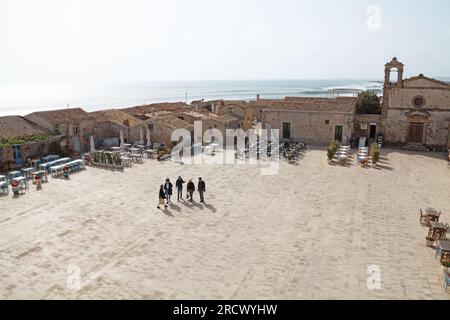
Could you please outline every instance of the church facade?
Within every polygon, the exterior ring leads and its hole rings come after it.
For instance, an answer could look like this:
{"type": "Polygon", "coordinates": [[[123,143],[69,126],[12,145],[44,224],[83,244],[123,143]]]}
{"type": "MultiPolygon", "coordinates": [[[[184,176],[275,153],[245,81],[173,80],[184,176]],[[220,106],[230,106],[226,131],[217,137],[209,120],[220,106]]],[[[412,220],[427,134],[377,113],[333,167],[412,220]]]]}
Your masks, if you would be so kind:
{"type": "Polygon", "coordinates": [[[385,65],[385,79],[382,106],[382,130],[386,144],[404,146],[404,145],[417,146],[421,146],[443,151],[450,148],[450,84],[445,82],[433,79],[425,76],[421,74],[415,77],[403,79],[404,65],[394,57],[394,59],[385,65]]]}

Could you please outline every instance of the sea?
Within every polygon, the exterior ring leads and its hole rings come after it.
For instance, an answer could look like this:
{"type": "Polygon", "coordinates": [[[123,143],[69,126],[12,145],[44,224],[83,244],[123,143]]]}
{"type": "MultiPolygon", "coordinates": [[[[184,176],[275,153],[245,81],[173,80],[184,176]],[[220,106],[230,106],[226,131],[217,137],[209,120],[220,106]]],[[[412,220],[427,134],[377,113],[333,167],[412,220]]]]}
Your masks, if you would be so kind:
{"type": "Polygon", "coordinates": [[[89,84],[77,85],[73,84],[41,85],[0,85],[0,116],[11,115],[25,115],[35,111],[42,111],[58,109],[80,107],[88,111],[95,111],[112,108],[123,108],[161,102],[189,102],[202,99],[209,100],[223,99],[228,100],[255,100],[258,93],[262,99],[274,99],[289,96],[320,97],[327,97],[330,90],[341,89],[369,90],[381,93],[383,83],[377,80],[242,80],[238,81],[188,81],[166,82],[137,82],[106,84],[89,84]]]}

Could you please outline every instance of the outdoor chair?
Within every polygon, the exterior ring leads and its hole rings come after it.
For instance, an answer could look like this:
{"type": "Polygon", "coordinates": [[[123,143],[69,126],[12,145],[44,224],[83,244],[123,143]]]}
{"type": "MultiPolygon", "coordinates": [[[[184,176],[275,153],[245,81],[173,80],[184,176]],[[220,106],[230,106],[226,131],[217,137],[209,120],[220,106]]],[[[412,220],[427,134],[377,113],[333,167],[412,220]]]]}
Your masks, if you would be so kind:
{"type": "Polygon", "coordinates": [[[8,183],[6,181],[2,181],[1,183],[0,181],[0,188],[2,192],[2,193],[7,195],[9,194],[9,190],[8,183]]]}
{"type": "Polygon", "coordinates": [[[420,223],[424,225],[427,225],[429,223],[429,219],[427,215],[423,213],[423,211],[424,210],[420,209],[420,223]]]}

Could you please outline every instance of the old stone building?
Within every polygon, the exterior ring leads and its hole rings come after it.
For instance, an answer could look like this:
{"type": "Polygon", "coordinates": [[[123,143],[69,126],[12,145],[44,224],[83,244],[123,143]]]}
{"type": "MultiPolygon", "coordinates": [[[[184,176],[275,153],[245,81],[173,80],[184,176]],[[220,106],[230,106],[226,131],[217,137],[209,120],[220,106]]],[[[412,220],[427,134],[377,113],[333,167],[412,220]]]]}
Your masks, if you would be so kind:
{"type": "Polygon", "coordinates": [[[96,125],[94,133],[95,143],[100,147],[104,146],[119,145],[120,143],[120,132],[123,131],[125,143],[139,143],[141,136],[141,130],[143,130],[143,135],[145,140],[146,131],[147,127],[145,122],[123,111],[115,109],[111,109],[109,110],[104,110],[90,113],[90,115],[94,117],[96,121],[96,125]]]}
{"type": "Polygon", "coordinates": [[[286,98],[285,100],[277,101],[273,100],[268,104],[272,107],[267,107],[262,109],[262,120],[263,128],[268,129],[278,129],[280,133],[280,139],[287,140],[291,139],[314,145],[327,145],[333,140],[338,140],[345,144],[349,143],[353,130],[356,105],[356,98],[338,98],[334,99],[318,98],[286,98]]]}
{"type": "Polygon", "coordinates": [[[420,147],[426,147],[441,150],[450,149],[449,132],[450,108],[450,86],[448,83],[430,78],[421,74],[415,77],[403,79],[404,68],[404,64],[394,58],[390,62],[385,65],[385,78],[382,108],[383,123],[382,130],[387,144],[404,146],[405,145],[413,149],[420,149],[420,147]]]}
{"type": "Polygon", "coordinates": [[[175,129],[184,129],[188,130],[191,134],[191,139],[193,139],[194,133],[194,126],[190,123],[181,119],[172,112],[166,111],[161,111],[157,112],[153,112],[145,115],[145,122],[150,130],[152,142],[157,143],[163,143],[170,147],[174,145],[171,139],[173,133],[175,129]]]}
{"type": "Polygon", "coordinates": [[[59,136],[52,136],[50,131],[20,116],[7,116],[5,117],[0,117],[0,171],[5,172],[9,169],[24,165],[27,159],[34,157],[38,157],[46,155],[50,150],[50,145],[53,141],[60,143],[63,137],[59,136]]]}
{"type": "Polygon", "coordinates": [[[90,146],[90,138],[94,133],[96,122],[94,118],[81,108],[74,108],[70,109],[64,109],[48,111],[35,112],[25,116],[26,119],[37,124],[46,129],[51,131],[53,135],[60,135],[67,136],[69,140],[69,144],[68,148],[76,152],[81,153],[89,150],[90,146]]]}

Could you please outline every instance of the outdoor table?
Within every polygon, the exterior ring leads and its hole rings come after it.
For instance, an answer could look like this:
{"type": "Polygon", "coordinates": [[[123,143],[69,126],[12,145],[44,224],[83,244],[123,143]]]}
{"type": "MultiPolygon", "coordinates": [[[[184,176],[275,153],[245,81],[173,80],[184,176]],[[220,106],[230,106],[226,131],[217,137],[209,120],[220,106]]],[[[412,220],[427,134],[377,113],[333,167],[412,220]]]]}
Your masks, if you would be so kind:
{"type": "Polygon", "coordinates": [[[437,246],[437,251],[441,250],[441,263],[445,261],[445,262],[450,261],[450,240],[439,240],[437,246]]]}
{"type": "Polygon", "coordinates": [[[32,172],[34,172],[35,168],[26,168],[21,170],[24,176],[28,179],[32,179],[32,172]]]}
{"type": "Polygon", "coordinates": [[[122,158],[121,156],[121,160],[124,166],[129,167],[131,167],[132,163],[132,159],[127,156],[123,156],[122,158]]]}
{"type": "Polygon", "coordinates": [[[68,158],[63,158],[61,159],[60,159],[49,162],[42,164],[39,166],[40,170],[45,170],[49,171],[51,167],[56,166],[69,162],[72,159],[68,158]]]}
{"type": "Polygon", "coordinates": [[[32,173],[33,179],[33,184],[35,184],[35,177],[38,176],[40,177],[42,182],[48,182],[48,180],[47,171],[43,170],[41,171],[39,171],[32,173]]]}
{"type": "Polygon", "coordinates": [[[358,155],[357,160],[358,158],[358,163],[360,163],[366,160],[368,160],[368,156],[366,155],[358,155]]]}
{"type": "Polygon", "coordinates": [[[17,177],[19,178],[15,178],[12,180],[19,182],[19,186],[21,187],[21,190],[28,189],[28,182],[26,178],[24,177],[17,177]]]}
{"type": "Polygon", "coordinates": [[[80,170],[85,168],[85,161],[82,159],[77,159],[79,160],[75,160],[71,162],[67,163],[67,165],[74,167],[79,167],[80,170]]]}
{"type": "Polygon", "coordinates": [[[131,148],[128,150],[132,153],[139,153],[141,150],[138,148],[131,148]]]}
{"type": "Polygon", "coordinates": [[[339,164],[344,165],[342,164],[346,164],[345,163],[348,158],[346,155],[340,155],[339,154],[338,159],[339,164]]]}
{"type": "Polygon", "coordinates": [[[42,162],[42,160],[36,159],[35,160],[31,160],[31,166],[35,168],[39,168],[38,167],[42,162]]]}
{"type": "Polygon", "coordinates": [[[49,162],[54,161],[59,159],[61,157],[58,155],[49,155],[47,156],[42,158],[45,162],[49,162]]]}
{"type": "Polygon", "coordinates": [[[156,152],[154,150],[148,149],[149,150],[144,150],[144,153],[147,157],[147,159],[153,159],[156,152]]]}
{"type": "Polygon", "coordinates": [[[64,164],[60,165],[54,166],[50,168],[51,174],[51,176],[56,178],[57,177],[61,174],[62,174],[64,169],[66,165],[67,164],[64,164]]]}
{"type": "Polygon", "coordinates": [[[426,212],[425,217],[425,224],[430,227],[430,223],[433,222],[439,222],[439,220],[441,213],[436,210],[432,208],[428,208],[424,211],[426,212]]]}
{"type": "Polygon", "coordinates": [[[2,191],[2,192],[7,194],[9,193],[9,189],[7,181],[6,176],[2,175],[0,175],[0,188],[2,191]]]}
{"type": "Polygon", "coordinates": [[[22,172],[20,171],[12,171],[8,173],[8,177],[9,181],[12,181],[14,179],[22,176],[22,172]]]}
{"type": "Polygon", "coordinates": [[[143,156],[140,154],[131,154],[132,161],[136,163],[143,163],[143,156]]]}
{"type": "Polygon", "coordinates": [[[430,226],[428,234],[428,237],[432,238],[436,240],[441,240],[445,238],[446,234],[447,228],[444,224],[436,222],[430,222],[430,226]]]}

